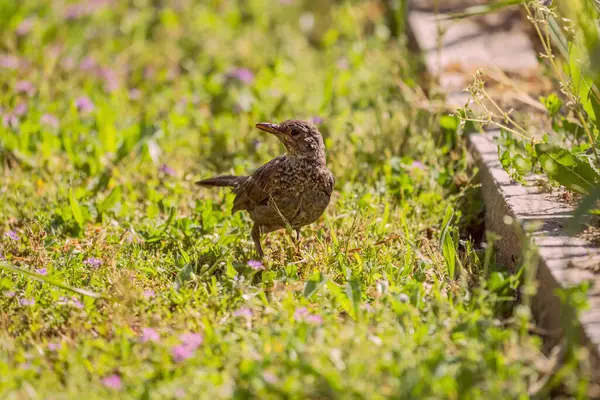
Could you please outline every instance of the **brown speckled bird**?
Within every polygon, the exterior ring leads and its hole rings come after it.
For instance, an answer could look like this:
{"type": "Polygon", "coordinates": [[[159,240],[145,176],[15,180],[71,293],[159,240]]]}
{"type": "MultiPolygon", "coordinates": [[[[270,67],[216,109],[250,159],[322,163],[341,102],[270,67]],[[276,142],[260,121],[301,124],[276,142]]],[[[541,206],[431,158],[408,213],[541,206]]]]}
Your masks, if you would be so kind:
{"type": "Polygon", "coordinates": [[[277,137],[287,149],[286,153],[272,160],[259,168],[251,176],[239,176],[225,175],[199,181],[198,185],[207,186],[232,187],[235,197],[232,213],[242,210],[248,211],[254,223],[251,234],[259,256],[262,258],[264,254],[260,242],[260,235],[283,228],[288,224],[296,231],[298,240],[300,235],[300,228],[317,220],[328,206],[335,182],[332,173],[327,169],[324,144],[321,134],[312,123],[300,120],[288,120],[279,124],[259,123],[256,127],[277,137]]]}

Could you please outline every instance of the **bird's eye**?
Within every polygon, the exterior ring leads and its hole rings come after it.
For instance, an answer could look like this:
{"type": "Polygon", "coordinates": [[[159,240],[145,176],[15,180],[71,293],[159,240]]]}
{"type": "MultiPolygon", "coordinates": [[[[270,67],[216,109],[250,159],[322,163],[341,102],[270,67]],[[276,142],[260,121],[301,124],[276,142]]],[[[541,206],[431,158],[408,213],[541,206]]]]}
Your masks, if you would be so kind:
{"type": "Polygon", "coordinates": [[[291,135],[294,136],[298,136],[300,134],[300,130],[296,128],[295,128],[291,130],[291,135]]]}

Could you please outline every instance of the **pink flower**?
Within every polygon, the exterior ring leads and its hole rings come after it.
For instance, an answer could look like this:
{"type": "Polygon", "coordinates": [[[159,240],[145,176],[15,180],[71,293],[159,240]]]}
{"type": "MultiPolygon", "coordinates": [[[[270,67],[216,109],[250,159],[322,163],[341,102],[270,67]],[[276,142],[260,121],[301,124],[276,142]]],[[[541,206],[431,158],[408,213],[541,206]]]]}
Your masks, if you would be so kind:
{"type": "Polygon", "coordinates": [[[53,342],[49,342],[47,346],[50,351],[56,351],[60,349],[61,347],[61,343],[53,342]]]}
{"type": "Polygon", "coordinates": [[[338,59],[336,63],[337,68],[341,70],[347,70],[349,67],[349,63],[347,58],[343,57],[339,59],[338,59]]]}
{"type": "Polygon", "coordinates": [[[176,79],[179,77],[180,73],[180,69],[178,65],[172,65],[167,71],[166,78],[171,81],[176,79]]]}
{"type": "Polygon", "coordinates": [[[100,75],[105,82],[105,87],[108,92],[113,92],[120,88],[120,83],[117,74],[112,69],[108,68],[104,68],[100,71],[100,75]]]}
{"type": "Polygon", "coordinates": [[[90,257],[83,261],[83,264],[87,266],[95,269],[100,267],[102,264],[102,260],[98,258],[94,257],[90,257]]]}
{"type": "Polygon", "coordinates": [[[150,342],[159,342],[160,340],[160,336],[157,331],[152,328],[143,328],[142,331],[141,340],[143,343],[150,342]]]}
{"type": "Polygon", "coordinates": [[[103,378],[102,382],[104,386],[110,389],[117,390],[121,390],[122,386],[122,382],[120,377],[115,374],[113,374],[103,378]]]}
{"type": "Polygon", "coordinates": [[[254,78],[254,73],[248,69],[246,68],[237,68],[228,72],[227,75],[229,77],[237,80],[245,84],[250,84],[253,82],[254,78]]]}
{"type": "Polygon", "coordinates": [[[320,325],[323,323],[323,319],[320,315],[312,314],[305,317],[304,320],[306,323],[314,325],[320,325]]]}
{"type": "Polygon", "coordinates": [[[78,297],[72,296],[70,302],[75,308],[82,309],[84,308],[84,304],[80,302],[77,298],[78,297]]]}
{"type": "Polygon", "coordinates": [[[59,128],[59,122],[57,118],[53,115],[52,114],[44,113],[40,119],[40,123],[51,127],[55,129],[59,128]]]}
{"type": "Polygon", "coordinates": [[[418,161],[413,161],[412,166],[414,168],[418,169],[423,170],[425,169],[425,165],[422,162],[418,161]]]}
{"type": "Polygon", "coordinates": [[[35,269],[35,272],[39,274],[40,275],[45,275],[43,276],[47,275],[47,270],[44,266],[44,268],[35,269]]]}
{"type": "Polygon", "coordinates": [[[46,48],[49,56],[53,58],[58,58],[61,54],[64,48],[62,45],[58,44],[55,44],[51,45],[46,48]]]}
{"type": "Polygon", "coordinates": [[[34,19],[32,18],[26,18],[18,25],[15,31],[18,36],[22,36],[25,35],[30,32],[33,27],[34,23],[34,19]]]}
{"type": "Polygon", "coordinates": [[[171,350],[171,353],[175,362],[178,363],[182,362],[192,357],[195,351],[195,348],[191,348],[187,346],[183,345],[176,345],[178,346],[174,346],[171,350]]]}
{"type": "Polygon", "coordinates": [[[309,313],[306,307],[300,307],[296,309],[294,313],[294,318],[296,321],[300,321],[304,319],[305,316],[309,314],[309,313]]]}
{"type": "Polygon", "coordinates": [[[194,348],[194,349],[200,346],[203,342],[203,335],[202,335],[198,333],[186,333],[179,336],[179,339],[182,341],[183,345],[194,348]]]}
{"type": "Polygon", "coordinates": [[[114,0],[84,0],[77,3],[73,4],[66,8],[64,14],[65,18],[70,20],[75,19],[92,15],[103,7],[110,4],[114,3],[114,0]]]}
{"type": "Polygon", "coordinates": [[[251,309],[247,307],[243,307],[235,311],[233,315],[237,317],[243,317],[248,319],[252,317],[253,313],[251,309]]]}
{"type": "Polygon", "coordinates": [[[32,368],[32,364],[30,362],[20,363],[19,367],[24,370],[31,370],[32,368]]]}
{"type": "Polygon", "coordinates": [[[155,291],[151,289],[150,289],[143,291],[143,296],[147,299],[149,299],[155,297],[156,295],[155,291]]]}
{"type": "Polygon", "coordinates": [[[4,294],[4,295],[9,298],[12,298],[17,294],[13,291],[6,291],[2,293],[4,294]]]}
{"type": "Polygon", "coordinates": [[[174,169],[167,165],[166,164],[162,164],[160,168],[160,171],[165,174],[171,176],[176,176],[176,172],[174,169]]]}
{"type": "Polygon", "coordinates": [[[319,125],[323,123],[324,121],[325,120],[321,117],[317,116],[313,116],[311,119],[311,122],[315,125],[319,125]]]}
{"type": "Polygon", "coordinates": [[[80,18],[86,14],[86,9],[83,4],[77,3],[66,8],[64,14],[65,18],[69,20],[80,18]]]}
{"type": "Polygon", "coordinates": [[[278,380],[276,376],[272,373],[268,371],[265,371],[263,374],[263,378],[265,381],[266,382],[270,384],[275,384],[277,381],[278,380]]]}
{"type": "Polygon", "coordinates": [[[76,105],[78,109],[78,110],[84,114],[86,114],[90,113],[94,111],[95,107],[94,103],[86,96],[82,96],[76,99],[76,105]]]}
{"type": "Polygon", "coordinates": [[[4,55],[0,55],[0,68],[9,69],[13,70],[18,69],[21,63],[21,60],[17,57],[16,56],[3,54],[4,55]]]}
{"type": "Polygon", "coordinates": [[[17,128],[19,124],[19,121],[17,116],[11,113],[7,113],[2,116],[3,124],[3,125],[8,128],[8,127],[17,128]]]}
{"type": "Polygon", "coordinates": [[[12,230],[9,230],[9,231],[5,233],[5,236],[11,239],[11,240],[18,241],[20,238],[16,231],[12,230]]]}
{"type": "Polygon", "coordinates": [[[132,100],[138,100],[141,98],[142,94],[141,90],[134,88],[129,91],[129,98],[132,100]]]}
{"type": "Polygon", "coordinates": [[[27,105],[24,103],[19,103],[14,109],[13,111],[15,115],[19,117],[25,115],[27,112],[27,105]]]}
{"type": "Polygon", "coordinates": [[[32,83],[28,81],[19,81],[16,83],[14,88],[17,93],[25,93],[30,97],[34,94],[36,90],[32,83]]]}
{"type": "Polygon", "coordinates": [[[177,363],[184,361],[192,357],[198,347],[202,344],[203,340],[203,335],[196,333],[187,333],[180,335],[179,340],[183,343],[171,349],[171,353],[174,359],[177,363]]]}
{"type": "Polygon", "coordinates": [[[154,66],[150,65],[149,65],[145,67],[144,72],[144,78],[147,79],[151,79],[156,73],[156,69],[154,66]]]}
{"type": "Polygon", "coordinates": [[[98,64],[96,60],[91,56],[87,56],[81,61],[79,65],[79,69],[83,72],[95,72],[98,67],[98,64]]]}
{"type": "Polygon", "coordinates": [[[35,304],[35,300],[31,299],[27,299],[23,298],[19,300],[20,305],[27,306],[33,305],[35,304]]]}
{"type": "Polygon", "coordinates": [[[323,323],[323,318],[319,315],[315,314],[311,314],[306,307],[300,307],[295,310],[294,315],[294,319],[299,322],[303,322],[314,325],[319,325],[323,323]]]}
{"type": "Polygon", "coordinates": [[[75,60],[73,57],[69,56],[65,56],[62,61],[62,65],[65,70],[70,71],[74,69],[76,64],[75,60]]]}
{"type": "Polygon", "coordinates": [[[264,270],[265,268],[264,266],[260,261],[256,260],[249,260],[248,263],[247,263],[249,267],[255,270],[264,270]]]}
{"type": "Polygon", "coordinates": [[[70,299],[64,296],[60,296],[56,304],[63,305],[71,305],[79,309],[83,309],[84,307],[83,303],[82,303],[74,296],[73,295],[70,299]]]}

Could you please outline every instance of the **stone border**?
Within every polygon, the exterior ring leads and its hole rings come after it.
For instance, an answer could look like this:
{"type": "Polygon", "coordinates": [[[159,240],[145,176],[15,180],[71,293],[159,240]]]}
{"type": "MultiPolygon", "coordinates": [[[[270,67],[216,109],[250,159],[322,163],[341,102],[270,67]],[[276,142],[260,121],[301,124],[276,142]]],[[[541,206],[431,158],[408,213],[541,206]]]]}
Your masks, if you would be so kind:
{"type": "MultiPolygon", "coordinates": [[[[485,228],[500,235],[501,239],[495,243],[497,261],[509,267],[514,266],[522,256],[525,242],[534,244],[539,261],[536,273],[538,288],[536,296],[532,300],[532,308],[538,325],[542,330],[546,350],[550,350],[564,338],[564,328],[569,326],[572,313],[562,307],[555,290],[588,281],[594,282],[588,300],[591,307],[580,315],[578,334],[581,341],[590,351],[594,381],[600,381],[600,248],[580,239],[568,236],[563,229],[574,209],[560,198],[560,192],[545,192],[536,185],[525,186],[513,181],[499,163],[497,147],[493,139],[499,132],[469,136],[470,149],[479,169],[479,175],[485,206],[485,228]],[[533,233],[525,235],[525,230],[533,233]]],[[[438,22],[435,14],[419,8],[410,10],[408,17],[409,36],[423,55],[428,74],[438,80],[441,91],[445,93],[450,106],[463,108],[469,95],[464,91],[475,69],[499,70],[517,80],[522,78],[529,79],[540,72],[534,48],[522,25],[510,11],[487,16],[454,21],[438,22]],[[440,29],[444,35],[438,40],[440,29]]]]}
{"type": "Polygon", "coordinates": [[[532,310],[536,318],[537,325],[544,330],[545,346],[547,350],[558,344],[563,335],[563,328],[568,324],[569,312],[562,309],[561,303],[556,294],[556,290],[588,281],[592,281],[592,289],[588,294],[589,308],[580,315],[579,321],[581,325],[578,332],[583,343],[590,351],[595,379],[600,379],[600,274],[591,271],[600,264],[600,248],[591,244],[586,240],[566,235],[564,228],[574,209],[564,202],[557,191],[547,192],[536,186],[524,186],[511,179],[499,162],[497,146],[494,142],[494,138],[500,132],[491,132],[486,134],[473,134],[469,136],[470,149],[479,169],[479,179],[485,205],[485,228],[500,235],[501,239],[495,243],[497,261],[503,265],[512,266],[521,258],[525,241],[527,237],[524,232],[534,230],[529,238],[535,248],[539,261],[536,277],[539,290],[532,303],[532,310]]]}
{"type": "MultiPolygon", "coordinates": [[[[428,74],[437,80],[440,88],[446,95],[448,104],[456,108],[464,106],[469,97],[464,90],[470,83],[476,69],[483,68],[488,72],[498,70],[510,75],[513,79],[518,78],[526,81],[540,74],[539,64],[529,37],[524,33],[522,24],[515,22],[515,13],[498,13],[483,17],[477,17],[456,21],[450,20],[439,22],[434,12],[418,11],[409,11],[408,18],[409,35],[414,42],[413,45],[422,53],[428,74]],[[438,40],[438,24],[443,33],[442,40],[438,40]],[[511,49],[507,52],[507,42],[511,49]]],[[[505,90],[504,95],[515,96],[519,94],[505,90]]]]}

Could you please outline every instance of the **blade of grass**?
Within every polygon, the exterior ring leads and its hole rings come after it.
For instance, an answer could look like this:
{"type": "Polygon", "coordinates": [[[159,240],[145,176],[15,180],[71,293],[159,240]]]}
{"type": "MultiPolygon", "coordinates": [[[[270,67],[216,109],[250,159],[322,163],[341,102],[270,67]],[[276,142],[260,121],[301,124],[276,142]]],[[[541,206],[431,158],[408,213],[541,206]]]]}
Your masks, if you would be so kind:
{"type": "Polygon", "coordinates": [[[579,202],[578,206],[570,220],[568,225],[568,229],[569,233],[573,234],[577,233],[581,230],[583,217],[591,210],[595,207],[596,203],[600,200],[600,186],[596,186],[592,191],[579,202]]]}
{"type": "Polygon", "coordinates": [[[57,287],[80,294],[86,296],[94,298],[102,298],[101,294],[90,291],[83,289],[73,287],[66,284],[60,281],[53,279],[49,277],[37,274],[29,271],[23,270],[13,265],[5,263],[0,263],[0,269],[5,270],[24,276],[49,284],[53,286],[57,287]]]}

